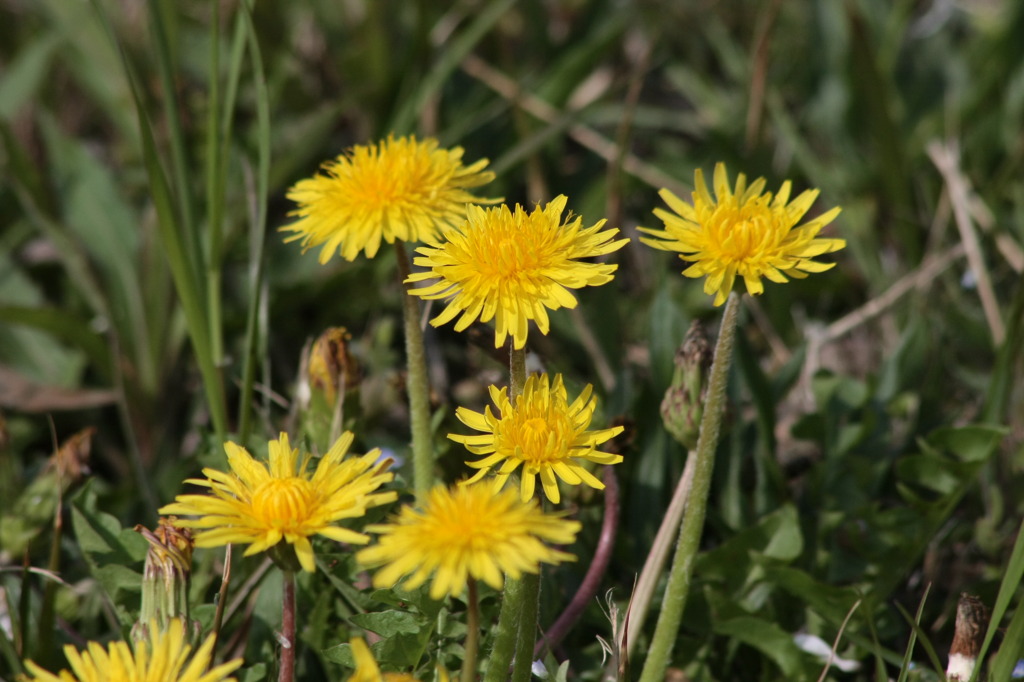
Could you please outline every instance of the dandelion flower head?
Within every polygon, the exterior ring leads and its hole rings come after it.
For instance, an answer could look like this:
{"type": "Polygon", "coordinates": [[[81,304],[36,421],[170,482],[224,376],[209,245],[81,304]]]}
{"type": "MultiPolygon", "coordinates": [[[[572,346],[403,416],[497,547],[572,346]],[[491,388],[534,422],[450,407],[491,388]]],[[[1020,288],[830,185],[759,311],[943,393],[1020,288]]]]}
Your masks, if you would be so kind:
{"type": "Polygon", "coordinates": [[[546,374],[527,378],[523,393],[512,402],[506,388],[489,387],[490,394],[497,410],[497,417],[488,405],[483,414],[459,407],[455,415],[465,424],[484,435],[448,435],[451,440],[464,444],[471,453],[483,456],[480,460],[466,462],[469,467],[479,470],[468,482],[475,482],[492,470],[496,473],[493,486],[495,490],[501,489],[510,475],[522,466],[520,490],[521,499],[525,501],[533,497],[538,476],[547,499],[555,503],[560,501],[558,478],[571,485],[585,484],[596,489],[604,489],[604,484],[584,467],[584,461],[605,465],[617,464],[623,460],[621,455],[599,451],[596,447],[624,431],[622,426],[594,431],[588,431],[597,403],[589,384],[570,405],[561,375],[555,375],[553,383],[546,374]]]}
{"type": "Polygon", "coordinates": [[[314,472],[308,471],[312,456],[307,454],[300,459],[298,450],[291,448],[286,433],[269,443],[269,462],[265,464],[256,460],[243,448],[231,442],[225,444],[230,471],[224,472],[209,468],[202,470],[207,479],[189,479],[190,483],[210,488],[212,495],[189,494],[177,496],[176,501],[160,510],[162,514],[193,515],[195,519],[178,519],[177,526],[197,529],[195,544],[200,548],[236,543],[248,544],[246,556],[268,550],[283,540],[292,546],[302,568],[310,573],[316,569],[310,537],[318,534],[339,542],[367,544],[368,535],[333,525],[336,521],[363,516],[368,508],[397,500],[396,492],[374,492],[383,484],[392,481],[394,474],[386,471],[388,465],[377,463],[381,452],[376,448],[363,456],[345,457],[354,435],[347,431],[318,462],[314,472]]]}
{"type": "Polygon", "coordinates": [[[761,177],[748,186],[744,173],[738,176],[734,188],[730,187],[725,164],[718,163],[714,172],[714,198],[709,192],[701,169],[696,170],[692,206],[665,188],[658,193],[674,213],[659,208],[653,211],[664,223],[665,230],[638,228],[655,238],[641,238],[642,242],[656,249],[680,253],[680,259],[694,263],[681,273],[689,278],[705,277],[704,293],[715,296],[714,305],[722,305],[731,291],[737,276],[743,277],[748,293],[758,295],[764,291],[762,277],[778,284],[830,269],[835,264],[813,261],[814,257],[844,248],[846,243],[844,239],[818,238],[819,232],[839,214],[841,208],[835,207],[813,219],[798,225],[819,194],[818,190],[806,190],[790,202],[791,184],[787,179],[776,195],[764,191],[766,181],[761,177]]]}
{"type": "Polygon", "coordinates": [[[461,148],[441,149],[436,139],[429,138],[419,141],[413,136],[396,138],[392,135],[378,144],[357,145],[322,166],[322,173],[295,183],[286,196],[299,205],[291,214],[299,219],[281,230],[295,233],[285,241],[300,240],[304,249],[323,245],[318,259],[325,264],[337,251],[346,261],[353,261],[361,250],[370,258],[375,256],[382,241],[434,241],[440,229],[453,225],[464,217],[466,204],[493,203],[499,200],[479,198],[467,191],[492,181],[494,173],[483,170],[488,163],[486,158],[464,167],[461,148]]]}
{"type": "Polygon", "coordinates": [[[422,511],[405,505],[392,524],[370,526],[367,530],[380,534],[377,543],[358,552],[356,561],[370,568],[380,567],[372,579],[376,587],[392,587],[406,575],[405,588],[414,589],[433,577],[429,592],[432,599],[461,595],[469,578],[483,581],[496,589],[502,589],[505,574],[517,580],[524,573],[538,573],[541,563],[555,564],[576,559],[571,554],[549,547],[545,543],[572,544],[581,524],[554,514],[544,514],[536,500],[522,501],[513,489],[494,492],[492,486],[483,484],[457,485],[450,488],[439,486],[432,488],[422,511]]]}
{"type": "Polygon", "coordinates": [[[601,285],[611,281],[618,265],[581,262],[577,259],[594,257],[612,253],[627,243],[627,239],[612,241],[618,229],[602,230],[605,219],[585,228],[580,217],[561,219],[568,198],[559,195],[542,209],[539,205],[529,214],[518,204],[513,211],[506,205],[485,209],[475,206],[467,207],[466,222],[444,232],[442,244],[432,247],[420,247],[414,263],[428,270],[411,274],[406,281],[410,283],[437,280],[409,292],[425,299],[450,299],[445,309],[430,322],[436,327],[459,317],[454,328],[460,332],[478,319],[482,322],[496,321],[495,348],[500,347],[510,334],[517,349],[523,348],[527,338],[529,321],[533,320],[543,335],[550,331],[547,309],[574,308],[577,302],[570,289],[601,285]]]}
{"type": "Polygon", "coordinates": [[[25,682],[235,682],[229,675],[242,665],[242,659],[236,659],[210,669],[215,637],[209,636],[190,659],[192,647],[188,644],[183,623],[180,619],[173,619],[166,630],[160,630],[155,621],[150,623],[149,632],[154,633],[151,637],[138,643],[134,652],[125,641],[109,643],[106,647],[96,642],[89,642],[85,651],[79,651],[69,644],[64,650],[71,669],[54,674],[44,670],[31,661],[25,662],[27,675],[21,679],[25,682]]]}

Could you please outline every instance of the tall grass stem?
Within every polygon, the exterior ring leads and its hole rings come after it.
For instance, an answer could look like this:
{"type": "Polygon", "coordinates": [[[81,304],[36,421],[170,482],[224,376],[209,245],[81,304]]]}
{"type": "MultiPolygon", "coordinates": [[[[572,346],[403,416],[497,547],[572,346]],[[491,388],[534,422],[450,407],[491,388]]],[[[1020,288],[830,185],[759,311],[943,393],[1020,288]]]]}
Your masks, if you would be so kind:
{"type": "MultiPolygon", "coordinates": [[[[247,310],[241,389],[239,399],[239,436],[243,444],[247,440],[251,426],[252,404],[261,327],[259,323],[261,307],[267,285],[263,276],[271,148],[271,142],[269,93],[260,49],[249,3],[242,3],[239,8],[239,16],[227,102],[233,107],[241,61],[239,54],[243,36],[248,44],[256,96],[257,124],[257,166],[254,191],[247,192],[251,197],[249,268],[249,302],[247,310]]],[[[230,119],[224,118],[225,137],[230,133],[230,119]]]]}

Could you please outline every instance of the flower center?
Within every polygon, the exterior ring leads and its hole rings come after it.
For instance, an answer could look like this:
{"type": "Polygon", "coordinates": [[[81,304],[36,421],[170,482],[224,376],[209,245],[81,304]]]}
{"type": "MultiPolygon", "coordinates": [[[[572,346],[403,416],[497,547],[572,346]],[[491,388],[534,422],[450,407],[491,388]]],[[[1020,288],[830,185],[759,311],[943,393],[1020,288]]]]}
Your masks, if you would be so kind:
{"type": "Polygon", "coordinates": [[[550,429],[546,421],[538,417],[533,417],[526,420],[522,427],[523,436],[525,440],[539,440],[546,441],[550,429]]]}
{"type": "Polygon", "coordinates": [[[719,206],[712,217],[710,223],[715,228],[708,232],[712,242],[709,246],[716,257],[728,262],[741,262],[769,257],[787,230],[781,229],[784,215],[759,202],[742,206],[719,206]]]}
{"type": "Polygon", "coordinates": [[[538,416],[524,416],[511,422],[508,429],[500,435],[499,448],[508,452],[510,456],[520,458],[529,464],[540,464],[565,459],[568,455],[572,439],[572,430],[566,416],[560,413],[555,412],[538,416]]]}
{"type": "Polygon", "coordinates": [[[315,493],[312,485],[309,481],[299,477],[270,479],[259,485],[253,493],[252,502],[253,515],[268,526],[286,530],[303,524],[308,518],[311,510],[315,505],[315,493]]]}

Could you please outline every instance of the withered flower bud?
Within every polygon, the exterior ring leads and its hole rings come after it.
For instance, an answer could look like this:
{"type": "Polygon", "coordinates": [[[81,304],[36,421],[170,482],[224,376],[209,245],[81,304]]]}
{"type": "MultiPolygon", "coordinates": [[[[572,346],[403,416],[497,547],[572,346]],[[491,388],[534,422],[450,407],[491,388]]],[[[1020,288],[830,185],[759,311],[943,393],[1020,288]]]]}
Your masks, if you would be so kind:
{"type": "Polygon", "coordinates": [[[340,391],[343,392],[356,386],[359,380],[359,369],[349,350],[349,341],[351,336],[344,327],[334,327],[326,330],[315,341],[309,353],[307,372],[311,390],[322,392],[327,405],[334,405],[340,391]]]}
{"type": "Polygon", "coordinates": [[[951,682],[967,682],[971,677],[978,662],[978,657],[986,632],[990,615],[988,609],[980,599],[974,596],[962,593],[959,599],[955,624],[954,638],[950,648],[946,677],[951,682]]]}
{"type": "Polygon", "coordinates": [[[680,347],[676,353],[674,361],[675,366],[672,383],[666,392],[661,405],[661,414],[666,430],[685,447],[691,450],[696,447],[706,394],[708,375],[713,357],[712,350],[701,323],[695,320],[691,324],[680,347]]]}
{"type": "Polygon", "coordinates": [[[141,534],[150,545],[145,559],[143,576],[141,610],[138,620],[132,629],[132,638],[138,641],[148,638],[149,623],[155,622],[164,630],[172,619],[178,618],[189,624],[189,611],[188,596],[194,543],[190,529],[176,527],[176,517],[160,518],[158,527],[153,532],[138,524],[134,529],[141,534]]]}

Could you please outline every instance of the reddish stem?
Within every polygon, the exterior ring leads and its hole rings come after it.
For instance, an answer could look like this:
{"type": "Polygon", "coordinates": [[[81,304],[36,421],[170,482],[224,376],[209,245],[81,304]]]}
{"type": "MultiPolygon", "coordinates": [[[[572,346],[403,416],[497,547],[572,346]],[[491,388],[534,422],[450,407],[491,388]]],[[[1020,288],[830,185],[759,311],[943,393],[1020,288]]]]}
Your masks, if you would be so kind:
{"type": "Polygon", "coordinates": [[[619,485],[613,467],[607,465],[602,473],[605,486],[605,512],[600,535],[593,559],[574,597],[559,617],[536,644],[534,650],[534,659],[540,658],[547,649],[555,647],[566,635],[582,614],[584,610],[597,593],[611,558],[620,513],[619,494],[619,485]]]}
{"type": "Polygon", "coordinates": [[[295,654],[295,634],[296,630],[295,617],[295,574],[290,571],[284,571],[283,581],[282,622],[280,665],[278,682],[294,682],[295,654]]]}

